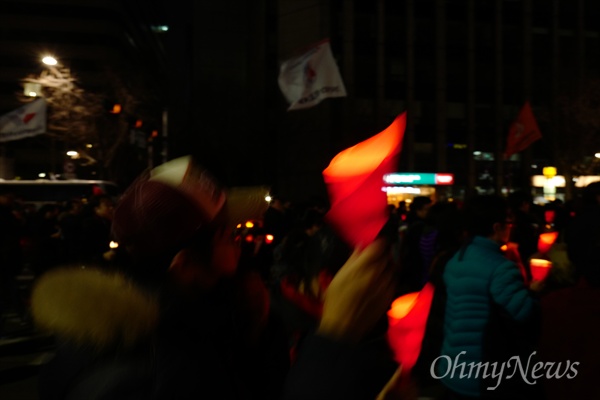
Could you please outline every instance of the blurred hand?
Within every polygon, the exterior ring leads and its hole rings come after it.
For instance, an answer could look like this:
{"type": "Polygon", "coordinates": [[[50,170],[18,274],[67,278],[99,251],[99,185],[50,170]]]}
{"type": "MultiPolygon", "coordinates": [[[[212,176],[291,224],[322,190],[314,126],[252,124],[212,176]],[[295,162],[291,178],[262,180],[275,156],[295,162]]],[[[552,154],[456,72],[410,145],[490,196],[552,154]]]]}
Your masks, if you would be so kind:
{"type": "Polygon", "coordinates": [[[505,257],[514,262],[517,264],[519,264],[523,265],[518,246],[518,244],[513,242],[510,242],[506,243],[506,250],[504,251],[505,257]]]}
{"type": "Polygon", "coordinates": [[[324,302],[322,318],[317,333],[333,338],[351,342],[357,342],[370,330],[389,308],[394,296],[395,282],[393,264],[391,260],[390,248],[387,239],[379,238],[363,250],[355,250],[333,279],[326,292],[324,302]]]}
{"type": "Polygon", "coordinates": [[[508,242],[505,246],[504,254],[506,258],[512,261],[517,265],[526,285],[530,284],[527,276],[527,272],[523,262],[518,248],[518,244],[513,242],[508,242]]]}
{"type": "Polygon", "coordinates": [[[538,292],[538,293],[542,291],[545,287],[545,280],[534,280],[530,283],[529,287],[531,291],[538,292]]]}

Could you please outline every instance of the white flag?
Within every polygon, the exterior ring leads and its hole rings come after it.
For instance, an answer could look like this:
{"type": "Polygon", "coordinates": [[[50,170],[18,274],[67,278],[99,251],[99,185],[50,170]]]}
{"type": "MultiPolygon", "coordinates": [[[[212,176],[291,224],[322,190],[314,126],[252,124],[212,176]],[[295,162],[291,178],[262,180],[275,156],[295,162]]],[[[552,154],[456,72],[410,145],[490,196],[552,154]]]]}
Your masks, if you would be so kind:
{"type": "Polygon", "coordinates": [[[4,142],[11,141],[46,133],[46,102],[43,98],[39,98],[0,117],[0,142],[4,142]]]}
{"type": "Polygon", "coordinates": [[[278,81],[281,91],[291,105],[287,111],[308,108],[320,103],[323,99],[331,97],[345,97],[347,94],[337,66],[331,52],[329,39],[325,39],[310,48],[307,52],[296,58],[285,61],[281,66],[278,81]]]}

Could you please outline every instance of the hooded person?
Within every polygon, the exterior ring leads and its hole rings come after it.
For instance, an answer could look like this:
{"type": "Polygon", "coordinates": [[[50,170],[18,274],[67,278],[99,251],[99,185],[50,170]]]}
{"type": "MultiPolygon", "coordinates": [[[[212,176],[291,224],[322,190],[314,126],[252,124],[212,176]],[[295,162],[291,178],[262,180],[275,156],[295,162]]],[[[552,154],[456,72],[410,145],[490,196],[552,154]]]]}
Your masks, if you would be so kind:
{"type": "Polygon", "coordinates": [[[114,212],[113,235],[132,257],[127,270],[109,272],[98,268],[67,268],[51,271],[40,278],[32,294],[32,313],[39,328],[52,333],[57,339],[57,355],[44,367],[39,380],[40,399],[263,399],[277,398],[289,364],[285,339],[269,310],[268,293],[259,276],[238,274],[239,242],[232,233],[236,222],[262,214],[267,206],[263,191],[225,191],[218,186],[215,180],[190,157],[183,157],[166,163],[140,176],[121,197],[114,212]]]}

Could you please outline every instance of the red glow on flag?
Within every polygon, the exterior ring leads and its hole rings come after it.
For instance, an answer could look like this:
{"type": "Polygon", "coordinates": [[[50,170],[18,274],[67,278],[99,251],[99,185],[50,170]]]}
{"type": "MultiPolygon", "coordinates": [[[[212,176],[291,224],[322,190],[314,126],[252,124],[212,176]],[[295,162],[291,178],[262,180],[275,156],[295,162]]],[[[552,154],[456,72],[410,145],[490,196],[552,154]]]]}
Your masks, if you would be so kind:
{"type": "Polygon", "coordinates": [[[510,126],[505,154],[506,158],[510,157],[512,154],[520,152],[524,150],[534,142],[542,138],[542,136],[529,102],[526,102],[521,109],[517,118],[510,126]]]}
{"type": "Polygon", "coordinates": [[[374,240],[388,219],[387,208],[387,194],[381,190],[381,184],[384,174],[392,172],[396,170],[406,123],[406,112],[394,119],[390,126],[378,134],[354,146],[344,150],[334,157],[328,167],[323,171],[323,175],[329,195],[331,207],[326,216],[327,220],[336,230],[347,243],[353,246],[361,245],[366,246],[374,240]]]}
{"type": "Polygon", "coordinates": [[[415,364],[420,353],[428,316],[434,293],[434,287],[431,283],[427,283],[420,292],[412,293],[407,294],[398,298],[392,303],[391,308],[387,313],[389,326],[387,335],[390,346],[395,356],[395,360],[401,365],[404,371],[409,372],[415,364]]]}

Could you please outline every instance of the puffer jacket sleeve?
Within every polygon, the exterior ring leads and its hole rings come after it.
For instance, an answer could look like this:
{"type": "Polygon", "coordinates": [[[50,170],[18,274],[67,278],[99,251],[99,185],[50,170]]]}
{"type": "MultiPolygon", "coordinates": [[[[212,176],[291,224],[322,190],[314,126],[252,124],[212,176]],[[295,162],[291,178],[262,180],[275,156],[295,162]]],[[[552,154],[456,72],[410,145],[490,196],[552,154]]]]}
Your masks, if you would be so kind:
{"type": "Polygon", "coordinates": [[[529,290],[525,285],[523,278],[516,264],[510,261],[506,261],[496,267],[492,275],[490,286],[490,292],[493,301],[501,307],[516,321],[525,321],[530,317],[533,311],[535,302],[534,298],[529,290]]]}

